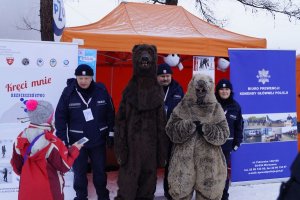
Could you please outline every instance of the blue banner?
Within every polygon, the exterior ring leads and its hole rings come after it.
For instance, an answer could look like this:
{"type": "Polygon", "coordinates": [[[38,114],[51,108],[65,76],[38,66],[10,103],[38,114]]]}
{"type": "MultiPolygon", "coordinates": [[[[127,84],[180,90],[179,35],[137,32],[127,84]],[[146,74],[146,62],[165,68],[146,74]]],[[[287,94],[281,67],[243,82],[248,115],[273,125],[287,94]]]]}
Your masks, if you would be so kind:
{"type": "Polygon", "coordinates": [[[290,166],[292,162],[296,156],[297,148],[297,143],[293,141],[289,142],[265,143],[261,143],[243,144],[236,152],[232,153],[232,168],[231,172],[232,178],[232,182],[251,181],[269,179],[290,177],[290,166]]]}
{"type": "Polygon", "coordinates": [[[295,99],[296,101],[295,79],[296,77],[295,72],[295,61],[296,53],[295,51],[281,50],[229,50],[231,71],[230,78],[234,84],[235,98],[243,104],[243,113],[247,114],[252,113],[271,113],[292,112],[296,112],[296,106],[295,99]]]}
{"type": "Polygon", "coordinates": [[[93,49],[78,49],[78,65],[82,64],[86,64],[90,66],[94,71],[94,75],[93,79],[96,80],[96,72],[97,56],[97,50],[93,49]]]}
{"type": "Polygon", "coordinates": [[[277,50],[229,49],[230,65],[230,78],[233,85],[234,96],[241,106],[244,122],[243,142],[238,151],[232,154],[232,182],[251,181],[289,177],[290,173],[289,168],[297,153],[296,100],[296,83],[295,68],[296,52],[291,50],[277,50]]]}

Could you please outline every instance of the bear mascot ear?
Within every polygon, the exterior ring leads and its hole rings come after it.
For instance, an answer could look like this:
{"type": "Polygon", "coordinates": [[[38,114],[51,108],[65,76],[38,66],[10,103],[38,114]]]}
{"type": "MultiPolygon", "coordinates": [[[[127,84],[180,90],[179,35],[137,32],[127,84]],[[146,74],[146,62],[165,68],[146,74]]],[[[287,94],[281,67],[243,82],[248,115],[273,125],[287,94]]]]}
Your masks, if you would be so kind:
{"type": "Polygon", "coordinates": [[[157,49],[155,45],[151,45],[151,47],[153,48],[155,55],[157,53],[157,49]]]}
{"type": "Polygon", "coordinates": [[[132,50],[133,54],[135,52],[140,45],[134,45],[133,49],[132,50]]]}

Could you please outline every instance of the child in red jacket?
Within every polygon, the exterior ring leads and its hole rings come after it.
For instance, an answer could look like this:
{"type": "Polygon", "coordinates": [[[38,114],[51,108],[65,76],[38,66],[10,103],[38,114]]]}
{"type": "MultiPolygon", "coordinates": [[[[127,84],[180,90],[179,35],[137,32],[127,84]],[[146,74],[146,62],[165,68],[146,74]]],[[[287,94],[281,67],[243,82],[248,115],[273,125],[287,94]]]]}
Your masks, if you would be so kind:
{"type": "Polygon", "coordinates": [[[30,125],[20,133],[15,142],[11,162],[14,172],[20,176],[20,181],[18,199],[21,200],[63,200],[64,198],[63,190],[64,184],[63,174],[69,171],[74,161],[79,155],[79,151],[82,145],[76,143],[67,149],[63,142],[53,134],[53,128],[51,123],[54,110],[52,106],[49,102],[40,100],[39,101],[33,100],[28,100],[26,103],[27,112],[30,120],[30,125]]]}

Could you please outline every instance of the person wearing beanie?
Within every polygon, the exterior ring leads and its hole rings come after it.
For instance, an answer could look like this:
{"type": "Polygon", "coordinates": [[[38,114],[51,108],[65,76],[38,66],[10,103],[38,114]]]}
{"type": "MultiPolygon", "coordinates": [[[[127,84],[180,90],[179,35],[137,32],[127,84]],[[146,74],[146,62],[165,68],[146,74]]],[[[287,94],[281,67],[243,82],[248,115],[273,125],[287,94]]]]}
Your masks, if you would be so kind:
{"type": "Polygon", "coordinates": [[[59,138],[58,138],[53,134],[52,119],[54,110],[51,103],[43,100],[37,100],[31,99],[24,102],[30,123],[28,127],[23,130],[18,136],[13,146],[13,155],[11,160],[11,164],[15,173],[20,176],[20,183],[18,197],[19,200],[38,200],[42,199],[55,200],[64,200],[64,194],[62,189],[64,186],[63,181],[63,174],[69,171],[75,160],[78,156],[82,145],[76,143],[68,149],[59,138]]]}
{"type": "Polygon", "coordinates": [[[159,65],[158,64],[157,75],[157,79],[158,83],[162,86],[165,94],[164,100],[165,104],[165,108],[167,116],[167,119],[169,119],[170,115],[171,114],[173,110],[180,101],[183,98],[184,94],[183,90],[179,83],[175,80],[174,80],[172,76],[173,72],[171,68],[168,64],[164,63],[159,65]]]}
{"type": "MultiPolygon", "coordinates": [[[[227,122],[230,130],[230,135],[225,144],[222,145],[222,150],[225,156],[227,166],[229,166],[231,161],[230,155],[232,151],[236,151],[239,147],[243,139],[243,120],[241,108],[239,104],[233,97],[234,93],[233,92],[233,87],[230,81],[226,79],[222,79],[217,83],[215,91],[215,95],[218,101],[221,105],[226,115],[227,122]]],[[[229,188],[229,176],[227,175],[225,186],[223,193],[222,200],[228,200],[229,196],[228,190],[229,188]]]]}
{"type": "MultiPolygon", "coordinates": [[[[161,63],[163,64],[158,65],[157,74],[157,79],[158,83],[162,86],[165,94],[164,99],[164,105],[167,117],[168,120],[173,110],[181,100],[183,98],[184,94],[183,90],[179,83],[172,78],[173,73],[170,66],[165,63],[161,63]]],[[[171,152],[172,146],[172,144],[169,139],[168,151],[168,155],[167,162],[165,169],[164,178],[164,195],[168,200],[172,199],[168,191],[168,183],[167,179],[168,175],[168,169],[171,152]]]]}
{"type": "Polygon", "coordinates": [[[89,65],[85,64],[82,64],[78,66],[75,71],[75,76],[93,76],[94,74],[93,70],[89,65]]]}
{"type": "Polygon", "coordinates": [[[106,162],[106,145],[111,149],[113,145],[113,139],[114,133],[113,129],[114,125],[115,112],[111,97],[103,83],[95,83],[93,79],[94,72],[90,65],[82,64],[76,68],[75,73],[76,78],[67,79],[67,84],[62,93],[55,111],[55,121],[56,135],[68,146],[73,144],[77,141],[84,137],[88,138],[89,140],[80,151],[79,157],[76,160],[73,167],[74,173],[74,182],[73,186],[76,193],[75,200],[87,200],[88,195],[88,191],[87,187],[88,183],[87,175],[88,165],[88,160],[90,159],[92,171],[93,171],[93,181],[96,191],[99,200],[109,200],[109,192],[106,187],[107,183],[107,178],[105,170],[106,162]]]}

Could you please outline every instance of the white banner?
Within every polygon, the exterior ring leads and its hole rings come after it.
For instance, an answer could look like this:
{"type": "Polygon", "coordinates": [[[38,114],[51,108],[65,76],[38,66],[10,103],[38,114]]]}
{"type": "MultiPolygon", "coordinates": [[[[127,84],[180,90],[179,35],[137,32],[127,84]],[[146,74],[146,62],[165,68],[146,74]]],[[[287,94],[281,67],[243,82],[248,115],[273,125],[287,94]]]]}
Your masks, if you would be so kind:
{"type": "Polygon", "coordinates": [[[13,173],[10,161],[12,153],[13,143],[17,136],[28,124],[26,121],[27,114],[24,110],[24,100],[32,99],[45,100],[51,102],[55,108],[68,78],[74,77],[74,72],[78,62],[78,47],[76,44],[66,43],[42,42],[32,41],[0,40],[0,68],[1,72],[0,87],[0,95],[1,99],[0,110],[0,144],[1,148],[0,161],[0,199],[17,199],[17,193],[19,185],[19,177],[13,173]]]}

